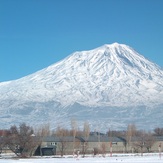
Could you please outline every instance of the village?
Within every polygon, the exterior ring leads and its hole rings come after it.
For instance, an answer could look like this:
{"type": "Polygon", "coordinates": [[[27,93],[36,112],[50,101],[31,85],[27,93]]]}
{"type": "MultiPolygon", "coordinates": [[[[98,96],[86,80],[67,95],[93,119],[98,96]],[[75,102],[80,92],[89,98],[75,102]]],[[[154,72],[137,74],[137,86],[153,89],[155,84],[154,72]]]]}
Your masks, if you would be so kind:
{"type": "Polygon", "coordinates": [[[102,133],[97,131],[90,131],[90,127],[88,122],[85,122],[82,131],[77,129],[76,122],[72,120],[72,129],[65,129],[59,126],[55,131],[51,131],[48,125],[43,126],[36,131],[33,130],[33,128],[23,123],[18,127],[14,125],[8,130],[0,130],[0,155],[4,157],[8,154],[13,154],[14,157],[25,158],[35,156],[58,156],[62,157],[66,155],[71,155],[74,157],[85,157],[85,155],[89,155],[93,156],[100,155],[104,157],[108,154],[111,158],[114,153],[121,153],[125,154],[130,153],[137,153],[141,155],[145,153],[160,153],[160,156],[162,151],[163,137],[163,128],[157,128],[152,132],[146,132],[141,130],[137,130],[134,124],[129,124],[126,131],[111,131],[111,130],[106,133],[102,133]]]}

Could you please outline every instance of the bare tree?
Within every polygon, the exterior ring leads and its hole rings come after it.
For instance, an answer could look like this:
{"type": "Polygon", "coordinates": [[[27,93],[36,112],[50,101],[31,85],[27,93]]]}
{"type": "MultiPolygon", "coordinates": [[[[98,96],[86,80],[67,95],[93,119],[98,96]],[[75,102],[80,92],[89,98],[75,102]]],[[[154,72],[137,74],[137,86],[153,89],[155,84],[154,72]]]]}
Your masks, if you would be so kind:
{"type": "Polygon", "coordinates": [[[2,150],[4,146],[4,142],[3,137],[0,137],[0,155],[2,152],[2,150]]]}
{"type": "Polygon", "coordinates": [[[104,158],[106,154],[106,145],[107,144],[103,143],[101,145],[101,152],[103,156],[104,158]]]}
{"type": "Polygon", "coordinates": [[[141,155],[143,155],[145,148],[149,153],[150,151],[150,150],[155,141],[154,138],[151,133],[147,133],[144,131],[140,131],[140,129],[137,133],[136,138],[135,136],[135,141],[134,139],[132,144],[136,151],[137,149],[137,152],[140,148],[141,155]]]}
{"type": "Polygon", "coordinates": [[[135,140],[133,140],[132,145],[134,147],[135,151],[139,152],[138,151],[140,148],[141,154],[142,155],[143,155],[143,151],[145,143],[145,135],[144,131],[138,134],[140,135],[136,135],[136,137],[135,138],[134,136],[135,140]]]}
{"type": "Polygon", "coordinates": [[[83,131],[83,135],[86,141],[88,141],[90,133],[90,126],[88,122],[85,122],[84,125],[83,131]]]}
{"type": "Polygon", "coordinates": [[[60,142],[58,145],[58,147],[60,151],[62,158],[63,156],[64,155],[67,148],[68,143],[67,142],[67,136],[71,133],[69,131],[65,129],[60,127],[61,126],[58,126],[56,131],[55,135],[59,138],[60,142]]]}
{"type": "Polygon", "coordinates": [[[99,147],[94,147],[93,150],[93,155],[96,156],[94,155],[102,154],[103,157],[107,156],[106,155],[106,150],[107,146],[106,143],[102,143],[102,145],[101,143],[99,147]]]}
{"type": "Polygon", "coordinates": [[[0,154],[1,154],[5,146],[5,138],[7,135],[8,134],[8,130],[0,130],[0,154]]]}
{"type": "Polygon", "coordinates": [[[73,155],[74,157],[75,147],[75,139],[77,131],[77,123],[75,119],[72,119],[71,122],[72,131],[73,137],[73,155]]]}
{"type": "Polygon", "coordinates": [[[94,147],[93,150],[93,156],[97,156],[95,155],[99,154],[99,152],[100,152],[98,147],[94,147]]]}
{"type": "Polygon", "coordinates": [[[46,124],[44,124],[38,127],[34,128],[34,132],[36,136],[43,137],[50,136],[52,134],[50,128],[50,124],[48,123],[46,124]]]}
{"type": "Polygon", "coordinates": [[[147,133],[145,136],[145,148],[146,148],[149,153],[151,149],[151,148],[155,142],[155,138],[154,137],[151,133],[147,133]]]}
{"type": "Polygon", "coordinates": [[[154,131],[154,135],[159,136],[163,136],[163,128],[155,128],[154,131]]]}
{"type": "Polygon", "coordinates": [[[18,156],[23,157],[31,156],[33,151],[37,146],[37,142],[35,138],[31,135],[33,135],[33,131],[32,127],[28,126],[24,123],[21,123],[19,127],[15,126],[16,125],[10,127],[9,132],[10,132],[8,136],[6,138],[5,143],[10,149],[11,150],[18,156]]]}
{"type": "Polygon", "coordinates": [[[49,123],[46,124],[44,124],[40,126],[35,128],[34,131],[35,135],[39,138],[39,141],[36,142],[40,143],[38,145],[38,150],[41,150],[39,152],[42,157],[42,154],[41,145],[45,137],[50,136],[51,136],[52,132],[51,134],[50,125],[49,123]]]}
{"type": "Polygon", "coordinates": [[[88,122],[85,122],[84,125],[83,132],[83,136],[85,141],[84,141],[82,146],[84,147],[82,149],[83,157],[85,157],[86,150],[88,147],[88,141],[90,133],[90,126],[88,122]]]}
{"type": "Polygon", "coordinates": [[[126,142],[128,147],[132,146],[131,145],[131,141],[134,136],[136,136],[137,130],[135,124],[129,124],[127,128],[126,135],[126,142]]]}

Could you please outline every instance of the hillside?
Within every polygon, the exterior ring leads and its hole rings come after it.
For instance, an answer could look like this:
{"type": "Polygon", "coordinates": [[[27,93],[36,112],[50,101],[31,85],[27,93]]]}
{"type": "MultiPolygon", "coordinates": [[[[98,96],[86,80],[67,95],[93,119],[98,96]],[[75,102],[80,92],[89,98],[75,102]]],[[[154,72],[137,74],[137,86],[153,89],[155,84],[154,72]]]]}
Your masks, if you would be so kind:
{"type": "Polygon", "coordinates": [[[126,127],[127,123],[134,123],[141,127],[148,125],[149,128],[163,124],[160,118],[163,113],[163,72],[161,68],[143,57],[130,47],[123,44],[114,43],[110,45],[107,44],[95,49],[87,51],[75,52],[63,60],[39,71],[33,74],[29,75],[17,80],[0,83],[0,110],[1,126],[7,127],[12,124],[18,124],[24,121],[31,124],[39,124],[47,122],[51,123],[53,128],[58,123],[63,123],[72,119],[70,118],[76,118],[81,124],[85,121],[89,121],[92,126],[100,126],[105,129],[106,125],[116,128],[126,127]]]}

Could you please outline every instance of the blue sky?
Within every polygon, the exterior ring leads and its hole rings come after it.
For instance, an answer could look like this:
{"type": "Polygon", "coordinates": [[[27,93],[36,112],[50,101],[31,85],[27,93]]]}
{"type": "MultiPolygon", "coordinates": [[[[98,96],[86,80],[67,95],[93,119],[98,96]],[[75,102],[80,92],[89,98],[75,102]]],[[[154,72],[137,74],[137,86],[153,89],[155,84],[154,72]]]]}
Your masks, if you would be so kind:
{"type": "Polygon", "coordinates": [[[17,79],[42,69],[66,57],[75,51],[88,50],[101,46],[104,44],[110,44],[116,42],[126,44],[132,47],[137,51],[148,59],[163,67],[163,0],[0,0],[0,82],[4,81],[17,79]]]}

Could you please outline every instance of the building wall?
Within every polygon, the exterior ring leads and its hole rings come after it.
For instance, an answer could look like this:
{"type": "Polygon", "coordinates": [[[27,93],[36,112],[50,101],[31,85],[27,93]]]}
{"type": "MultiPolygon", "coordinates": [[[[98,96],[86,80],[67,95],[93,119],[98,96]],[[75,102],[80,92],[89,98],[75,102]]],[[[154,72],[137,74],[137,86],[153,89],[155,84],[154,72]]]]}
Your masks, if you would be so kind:
{"type": "MultiPolygon", "coordinates": [[[[79,140],[80,139],[75,139],[75,144],[72,142],[64,142],[64,155],[69,154],[73,154],[75,148],[75,151],[80,151],[80,154],[82,154],[84,148],[86,153],[87,154],[93,154],[95,148],[98,149],[101,154],[103,150],[104,151],[107,153],[110,153],[111,149],[110,144],[110,142],[92,142],[84,143],[79,140]]],[[[112,145],[112,152],[115,153],[140,153],[142,152],[140,148],[133,145],[133,142],[130,143],[125,146],[125,143],[123,142],[113,142],[112,145]]],[[[61,154],[62,143],[60,142],[42,142],[42,147],[53,145],[55,144],[56,146],[56,154],[59,155],[61,154]]],[[[161,142],[160,152],[163,152],[163,141],[155,141],[150,150],[150,152],[159,152],[159,146],[161,142]]],[[[149,151],[144,147],[143,150],[144,153],[149,151]]]]}
{"type": "MultiPolygon", "coordinates": [[[[78,139],[77,141],[76,139],[75,144],[72,142],[68,142],[60,143],[62,142],[57,142],[56,147],[56,154],[59,155],[61,154],[62,146],[63,148],[63,150],[65,155],[68,154],[73,154],[75,148],[75,151],[80,151],[80,154],[84,153],[83,152],[84,149],[87,155],[88,154],[93,154],[95,148],[99,150],[99,153],[106,152],[106,153],[110,153],[110,142],[90,142],[86,143],[80,142],[78,139]]],[[[113,154],[115,151],[115,153],[120,152],[125,152],[125,147],[123,143],[124,142],[118,142],[115,144],[114,142],[112,145],[112,150],[113,154]]],[[[52,142],[47,142],[49,143],[43,142],[41,146],[43,147],[47,146],[46,147],[51,145],[54,143],[52,142]]]]}

